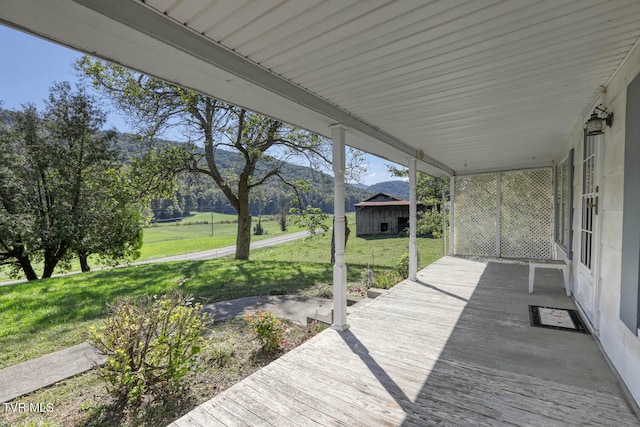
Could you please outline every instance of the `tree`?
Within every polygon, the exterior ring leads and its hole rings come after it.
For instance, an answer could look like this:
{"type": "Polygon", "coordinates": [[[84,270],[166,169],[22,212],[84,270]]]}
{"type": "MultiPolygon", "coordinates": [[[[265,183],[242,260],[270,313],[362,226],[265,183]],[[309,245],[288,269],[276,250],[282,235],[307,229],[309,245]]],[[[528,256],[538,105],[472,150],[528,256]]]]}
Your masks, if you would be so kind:
{"type": "MultiPolygon", "coordinates": [[[[430,235],[436,237],[440,237],[442,233],[442,216],[440,212],[444,207],[442,206],[443,194],[446,201],[449,197],[449,190],[448,179],[443,180],[418,171],[416,177],[416,195],[417,201],[426,207],[426,211],[418,213],[417,224],[417,233],[423,235],[430,235]]],[[[408,169],[400,169],[391,165],[387,165],[388,171],[395,176],[400,177],[408,177],[408,169]]]]}
{"type": "Polygon", "coordinates": [[[44,114],[39,114],[34,106],[26,106],[22,112],[14,113],[14,122],[5,124],[0,135],[0,201],[2,205],[0,212],[0,262],[11,265],[14,272],[21,268],[29,281],[37,278],[31,262],[44,261],[43,278],[49,278],[59,263],[67,264],[73,255],[79,255],[84,270],[88,269],[87,256],[97,254],[108,260],[120,259],[135,254],[140,244],[140,215],[132,200],[132,193],[121,186],[128,180],[122,174],[112,144],[115,133],[101,131],[106,115],[96,106],[97,102],[80,87],[73,91],[68,83],[59,83],[51,87],[44,114]]]}
{"type": "Polygon", "coordinates": [[[96,255],[102,263],[114,265],[125,260],[133,260],[139,256],[139,251],[142,245],[141,210],[134,201],[141,200],[135,196],[137,192],[130,187],[127,174],[121,169],[112,168],[86,182],[86,189],[90,196],[84,198],[82,213],[77,220],[77,229],[72,248],[73,252],[77,255],[83,272],[91,271],[87,260],[90,255],[96,255]]]}
{"type": "Polygon", "coordinates": [[[84,57],[76,63],[77,69],[90,79],[95,88],[100,89],[138,128],[143,134],[151,138],[170,128],[180,128],[193,144],[190,148],[185,144],[182,166],[173,165],[173,171],[188,171],[209,176],[219,188],[238,214],[235,258],[245,260],[249,258],[252,219],[249,204],[251,192],[272,179],[278,179],[290,186],[295,186],[295,182],[289,182],[282,172],[285,162],[299,157],[314,165],[327,161],[328,141],[316,135],[290,126],[282,122],[242,109],[160,80],[134,72],[119,66],[84,57]],[[217,159],[217,153],[223,150],[229,150],[239,154],[239,161],[230,167],[224,167],[217,159]]]}
{"type": "Polygon", "coordinates": [[[13,114],[5,116],[0,124],[0,200],[2,204],[0,211],[0,264],[11,266],[13,271],[22,269],[28,280],[36,280],[38,277],[32,266],[32,254],[29,249],[34,246],[36,240],[34,234],[24,232],[34,227],[35,218],[30,214],[29,204],[32,200],[31,196],[21,184],[23,177],[28,177],[25,158],[25,152],[29,141],[33,146],[38,137],[39,118],[34,107],[28,105],[22,115],[13,114]],[[19,131],[15,128],[21,128],[25,138],[20,144],[17,138],[19,131]]]}
{"type": "Polygon", "coordinates": [[[289,199],[285,194],[279,193],[275,198],[276,210],[273,216],[274,220],[278,223],[282,232],[286,232],[288,225],[288,213],[290,208],[289,205],[289,199]]]}

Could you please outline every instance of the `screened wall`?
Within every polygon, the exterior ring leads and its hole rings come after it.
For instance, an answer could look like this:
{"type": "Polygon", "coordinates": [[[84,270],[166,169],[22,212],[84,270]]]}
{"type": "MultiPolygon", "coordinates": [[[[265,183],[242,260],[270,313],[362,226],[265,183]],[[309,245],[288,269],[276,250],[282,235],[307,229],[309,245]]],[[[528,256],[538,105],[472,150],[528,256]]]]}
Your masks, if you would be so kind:
{"type": "Polygon", "coordinates": [[[552,168],[545,168],[455,177],[454,201],[454,253],[460,255],[494,256],[512,258],[525,258],[548,259],[552,258],[553,224],[553,201],[552,168]]]}

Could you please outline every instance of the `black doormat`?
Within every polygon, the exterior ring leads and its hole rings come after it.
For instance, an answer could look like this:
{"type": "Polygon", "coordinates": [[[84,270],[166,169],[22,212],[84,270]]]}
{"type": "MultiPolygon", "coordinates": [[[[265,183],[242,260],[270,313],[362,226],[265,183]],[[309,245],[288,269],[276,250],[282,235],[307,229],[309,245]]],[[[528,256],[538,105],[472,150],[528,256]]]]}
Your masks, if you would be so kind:
{"type": "Polygon", "coordinates": [[[579,314],[576,310],[529,305],[530,322],[531,326],[576,332],[580,333],[591,334],[581,318],[579,314]]]}

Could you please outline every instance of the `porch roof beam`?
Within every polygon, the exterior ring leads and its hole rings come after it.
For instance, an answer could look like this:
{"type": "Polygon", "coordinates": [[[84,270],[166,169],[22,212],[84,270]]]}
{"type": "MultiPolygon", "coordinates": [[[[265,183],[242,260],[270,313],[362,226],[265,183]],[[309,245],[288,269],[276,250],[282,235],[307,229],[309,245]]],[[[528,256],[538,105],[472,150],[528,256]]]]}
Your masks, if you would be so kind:
{"type": "MultiPolygon", "coordinates": [[[[78,4],[84,6],[111,19],[145,34],[153,38],[225,71],[239,78],[332,119],[335,122],[382,142],[406,155],[416,158],[446,174],[451,175],[455,173],[450,167],[410,146],[393,136],[386,133],[322,98],[254,63],[217,43],[208,40],[187,28],[171,21],[150,9],[140,2],[127,0],[113,0],[106,2],[102,0],[72,0],[78,4]]],[[[285,117],[279,118],[286,121],[285,117]]]]}

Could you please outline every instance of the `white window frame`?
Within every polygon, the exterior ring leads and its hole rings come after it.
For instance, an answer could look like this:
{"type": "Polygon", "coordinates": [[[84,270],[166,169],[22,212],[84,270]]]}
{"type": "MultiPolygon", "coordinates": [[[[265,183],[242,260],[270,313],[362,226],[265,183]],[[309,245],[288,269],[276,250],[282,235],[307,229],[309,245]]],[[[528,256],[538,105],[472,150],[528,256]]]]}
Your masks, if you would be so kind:
{"type": "Polygon", "coordinates": [[[564,250],[568,260],[572,260],[572,243],[573,201],[573,165],[574,151],[572,148],[565,158],[555,167],[554,174],[554,206],[555,212],[554,217],[555,225],[554,240],[557,245],[564,250]]]}

